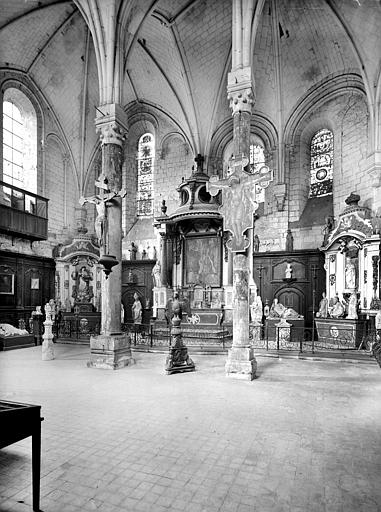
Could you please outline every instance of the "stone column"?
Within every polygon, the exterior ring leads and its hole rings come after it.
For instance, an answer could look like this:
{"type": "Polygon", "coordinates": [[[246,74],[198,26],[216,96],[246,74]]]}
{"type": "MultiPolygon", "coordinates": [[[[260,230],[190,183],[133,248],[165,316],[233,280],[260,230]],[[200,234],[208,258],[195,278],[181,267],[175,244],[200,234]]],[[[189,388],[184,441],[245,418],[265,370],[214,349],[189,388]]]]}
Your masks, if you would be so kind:
{"type": "Polygon", "coordinates": [[[168,250],[167,252],[168,239],[166,233],[160,233],[161,237],[161,282],[163,287],[167,287],[168,285],[168,256],[167,258],[168,250]]]}
{"type": "MultiPolygon", "coordinates": [[[[253,350],[249,343],[249,270],[248,251],[243,249],[242,251],[235,250],[233,258],[233,341],[225,367],[227,377],[246,380],[252,380],[255,376],[257,366],[253,350]]],[[[248,66],[228,73],[228,97],[232,109],[233,121],[233,133],[234,155],[237,159],[242,156],[249,157],[250,143],[250,124],[253,99],[253,91],[251,77],[251,68],[248,66]]]]}
{"type": "Polygon", "coordinates": [[[108,254],[115,256],[119,263],[112,270],[107,280],[103,274],[101,287],[102,291],[101,334],[90,338],[91,358],[87,366],[108,369],[117,369],[132,363],[129,335],[121,332],[121,285],[122,263],[122,198],[117,193],[121,191],[122,177],[123,149],[123,140],[127,130],[126,116],[122,108],[114,103],[100,106],[100,111],[107,114],[96,119],[96,127],[102,143],[102,170],[103,180],[107,179],[107,188],[116,195],[106,202],[106,212],[104,226],[103,246],[101,248],[101,255],[108,254]]]}
{"type": "Polygon", "coordinates": [[[228,377],[245,380],[252,380],[255,375],[257,366],[253,350],[249,343],[249,277],[248,258],[244,253],[234,254],[233,270],[233,343],[228,355],[225,367],[226,373],[228,377]]]}

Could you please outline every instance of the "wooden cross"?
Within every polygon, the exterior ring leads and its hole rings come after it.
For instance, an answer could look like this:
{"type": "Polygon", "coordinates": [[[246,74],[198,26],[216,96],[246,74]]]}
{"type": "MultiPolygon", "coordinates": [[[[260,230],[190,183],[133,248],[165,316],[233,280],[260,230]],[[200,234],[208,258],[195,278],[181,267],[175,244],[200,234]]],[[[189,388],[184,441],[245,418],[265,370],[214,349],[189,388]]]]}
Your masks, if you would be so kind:
{"type": "Polygon", "coordinates": [[[250,242],[244,233],[250,228],[253,228],[253,214],[257,209],[259,205],[256,200],[256,184],[265,189],[273,179],[273,172],[268,166],[262,166],[259,171],[253,174],[248,173],[243,169],[248,165],[249,161],[247,157],[235,157],[233,164],[234,171],[227,179],[219,179],[218,176],[211,176],[209,182],[206,183],[208,192],[215,197],[222,189],[222,203],[220,210],[224,219],[224,230],[232,232],[232,238],[228,243],[232,252],[243,252],[249,247],[250,242]]]}

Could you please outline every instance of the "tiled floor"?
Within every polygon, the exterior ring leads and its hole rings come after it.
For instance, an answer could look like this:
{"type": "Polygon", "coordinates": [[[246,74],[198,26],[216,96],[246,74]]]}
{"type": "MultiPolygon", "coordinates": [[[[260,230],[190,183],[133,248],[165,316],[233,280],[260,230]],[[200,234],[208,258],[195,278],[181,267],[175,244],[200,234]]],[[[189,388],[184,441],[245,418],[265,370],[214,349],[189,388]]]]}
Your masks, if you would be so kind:
{"type": "MultiPolygon", "coordinates": [[[[89,348],[55,344],[56,360],[41,362],[41,347],[0,353],[0,399],[40,404],[45,420],[42,424],[42,451],[41,508],[44,512],[87,511],[117,512],[164,512],[168,511],[213,512],[337,512],[381,512],[381,369],[375,364],[334,361],[314,361],[258,357],[258,378],[251,382],[226,379],[224,372],[225,356],[192,356],[197,366],[197,372],[167,376],[164,372],[165,354],[136,353],[136,365],[115,371],[86,368],[89,348]]],[[[0,511],[31,511],[31,440],[27,439],[0,451],[0,511]]]]}

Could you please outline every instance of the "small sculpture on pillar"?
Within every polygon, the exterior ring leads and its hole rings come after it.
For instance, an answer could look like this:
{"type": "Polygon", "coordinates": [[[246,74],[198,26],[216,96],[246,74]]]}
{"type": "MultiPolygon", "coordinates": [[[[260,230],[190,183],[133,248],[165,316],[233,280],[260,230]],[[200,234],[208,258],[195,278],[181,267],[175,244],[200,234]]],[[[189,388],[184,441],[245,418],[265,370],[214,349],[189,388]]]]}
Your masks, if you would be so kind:
{"type": "Polygon", "coordinates": [[[52,306],[55,308],[54,300],[53,302],[48,302],[45,306],[45,312],[46,318],[44,322],[44,333],[42,337],[43,338],[42,347],[42,361],[49,360],[54,360],[53,334],[52,330],[53,324],[53,319],[52,317],[53,313],[52,306]]]}
{"type": "Polygon", "coordinates": [[[171,321],[171,344],[169,348],[169,353],[167,357],[165,370],[167,374],[182,372],[195,371],[195,365],[188,353],[188,351],[182,340],[182,331],[181,327],[182,313],[182,308],[179,299],[178,292],[174,292],[173,300],[168,306],[170,316],[172,316],[171,321]]]}

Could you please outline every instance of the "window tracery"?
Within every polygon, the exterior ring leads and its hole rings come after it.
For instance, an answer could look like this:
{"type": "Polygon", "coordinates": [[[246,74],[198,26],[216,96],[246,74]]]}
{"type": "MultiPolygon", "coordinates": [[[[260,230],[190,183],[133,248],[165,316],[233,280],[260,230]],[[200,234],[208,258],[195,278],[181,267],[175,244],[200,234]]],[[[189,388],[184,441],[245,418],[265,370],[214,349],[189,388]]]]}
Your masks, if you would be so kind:
{"type": "Polygon", "coordinates": [[[154,136],[150,133],[146,133],[140,137],[138,144],[137,173],[137,216],[153,216],[153,183],[154,161],[154,153],[155,145],[154,136]]]}
{"type": "Polygon", "coordinates": [[[327,129],[322,129],[313,136],[310,146],[310,188],[309,197],[318,197],[332,194],[333,184],[333,133],[327,129]]]}

